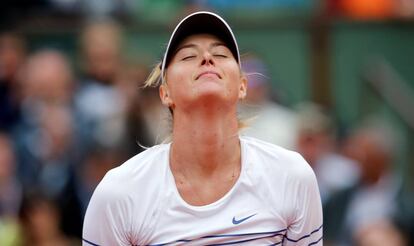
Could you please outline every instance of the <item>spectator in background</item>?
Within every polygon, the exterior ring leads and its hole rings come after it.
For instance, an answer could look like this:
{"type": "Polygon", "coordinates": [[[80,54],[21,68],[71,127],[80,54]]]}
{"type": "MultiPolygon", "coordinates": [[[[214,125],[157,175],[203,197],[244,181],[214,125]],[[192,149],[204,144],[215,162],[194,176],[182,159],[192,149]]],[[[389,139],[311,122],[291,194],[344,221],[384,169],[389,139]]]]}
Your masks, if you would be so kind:
{"type": "Polygon", "coordinates": [[[12,32],[4,32],[0,34],[0,129],[10,130],[19,120],[19,104],[17,83],[17,73],[25,58],[25,44],[22,37],[12,32]]]}
{"type": "Polygon", "coordinates": [[[312,167],[317,178],[323,204],[325,203],[334,192],[354,185],[357,181],[359,173],[358,165],[352,160],[338,153],[334,126],[331,118],[328,113],[324,111],[320,105],[308,102],[309,103],[303,103],[298,106],[298,130],[296,142],[296,148],[303,156],[312,167]]]}
{"type": "Polygon", "coordinates": [[[76,190],[76,195],[80,200],[82,216],[85,214],[87,206],[91,197],[93,192],[98,184],[109,170],[115,167],[119,163],[125,160],[125,157],[122,152],[118,149],[113,148],[109,148],[98,143],[96,143],[87,152],[82,165],[77,169],[76,190]]]}
{"type": "MultiPolygon", "coordinates": [[[[171,130],[169,123],[171,122],[170,113],[162,104],[159,99],[159,91],[155,88],[145,88],[145,90],[138,90],[134,84],[135,88],[130,88],[127,90],[131,91],[140,92],[131,101],[128,108],[128,129],[129,133],[127,138],[136,145],[136,143],[146,146],[151,146],[162,142],[167,139],[170,134],[171,130]],[[131,141],[130,136],[134,136],[135,139],[131,141]],[[141,141],[135,141],[137,140],[143,140],[141,141]]],[[[139,88],[142,88],[142,81],[144,80],[139,79],[139,88]]],[[[146,80],[147,76],[143,79],[146,80]]]]}
{"type": "Polygon", "coordinates": [[[125,133],[122,139],[123,145],[126,150],[125,153],[128,156],[132,156],[144,150],[144,146],[151,146],[155,144],[154,140],[149,129],[148,125],[160,121],[146,122],[146,115],[152,113],[152,105],[149,98],[144,98],[142,93],[146,93],[141,88],[149,73],[148,69],[138,61],[127,61],[122,67],[116,77],[115,89],[120,94],[126,109],[123,114],[124,120],[125,133]]]}
{"type": "MultiPolygon", "coordinates": [[[[54,175],[63,176],[55,179],[58,182],[53,185],[45,184],[45,188],[61,190],[63,186],[58,185],[66,180],[67,170],[71,164],[71,159],[75,156],[72,148],[75,144],[75,132],[71,107],[72,94],[73,88],[73,77],[68,63],[64,56],[57,51],[45,50],[34,54],[29,57],[21,74],[22,102],[22,121],[17,130],[17,136],[21,166],[19,169],[20,178],[24,185],[30,186],[42,180],[46,182],[54,182],[48,175],[54,175]]],[[[52,193],[60,193],[56,191],[52,193]]]]}
{"type": "Polygon", "coordinates": [[[50,246],[54,245],[65,246],[80,245],[79,241],[73,238],[68,237],[62,232],[61,217],[60,219],[61,212],[58,203],[53,199],[41,192],[37,191],[30,191],[24,197],[20,211],[20,217],[22,236],[22,245],[41,246],[50,246]]]}
{"type": "Polygon", "coordinates": [[[123,35],[121,27],[115,22],[109,19],[100,19],[98,20],[92,21],[86,24],[81,33],[80,40],[81,61],[84,74],[84,80],[92,83],[96,83],[100,85],[112,85],[117,74],[122,58],[122,52],[121,47],[123,40],[123,35]]]}
{"type": "Polygon", "coordinates": [[[21,202],[22,190],[15,173],[16,164],[16,160],[12,141],[6,133],[0,132],[0,245],[4,246],[15,245],[18,240],[18,209],[21,202]]]}
{"type": "Polygon", "coordinates": [[[76,191],[77,195],[80,199],[82,212],[84,214],[90,198],[97,185],[108,171],[116,166],[116,164],[123,162],[127,157],[132,156],[144,150],[144,146],[152,146],[155,142],[155,138],[149,130],[147,123],[158,126],[159,118],[151,122],[147,121],[149,117],[159,112],[153,102],[157,102],[163,108],[159,100],[158,92],[155,94],[140,90],[143,84],[142,82],[147,78],[148,74],[147,68],[140,64],[139,61],[129,61],[118,70],[113,87],[114,92],[119,94],[119,98],[125,106],[123,113],[118,115],[120,122],[125,126],[125,133],[122,138],[119,146],[108,145],[107,142],[101,142],[99,137],[92,139],[88,147],[83,161],[83,165],[78,168],[77,173],[76,191]]]}
{"type": "MultiPolygon", "coordinates": [[[[360,238],[361,233],[365,230],[372,231],[366,228],[375,228],[385,221],[386,223],[393,224],[393,220],[396,213],[397,205],[397,196],[400,189],[400,181],[393,175],[392,170],[396,147],[396,137],[391,129],[377,120],[363,124],[351,133],[345,145],[345,153],[350,157],[356,160],[360,167],[361,172],[359,182],[353,186],[340,191],[333,195],[324,208],[324,234],[328,242],[339,243],[339,245],[354,245],[360,238]]],[[[379,231],[383,228],[377,228],[379,231]]]]}
{"type": "Polygon", "coordinates": [[[406,246],[407,242],[399,230],[392,224],[388,221],[377,221],[379,222],[369,224],[361,228],[354,237],[355,239],[355,245],[360,246],[406,246]]]}
{"type": "Polygon", "coordinates": [[[68,234],[80,236],[80,228],[82,219],[77,199],[68,191],[74,191],[73,184],[75,164],[80,163],[80,147],[77,128],[74,121],[73,98],[74,79],[68,61],[59,51],[43,50],[30,56],[21,73],[22,103],[22,120],[16,131],[19,161],[18,175],[25,189],[37,187],[44,193],[60,202],[59,206],[66,208],[61,216],[68,234]]]}
{"type": "Polygon", "coordinates": [[[255,137],[262,140],[290,149],[293,149],[296,136],[297,115],[291,110],[271,100],[271,86],[270,84],[266,66],[262,60],[254,56],[247,56],[242,61],[242,70],[246,73],[248,80],[248,92],[240,107],[240,113],[243,118],[251,119],[251,121],[247,128],[242,131],[242,134],[255,137]]]}
{"type": "Polygon", "coordinates": [[[126,110],[126,104],[124,98],[115,87],[116,77],[118,75],[122,60],[121,48],[122,38],[122,33],[121,29],[115,22],[108,20],[99,20],[87,24],[83,30],[80,37],[81,52],[82,58],[81,63],[84,74],[81,82],[81,86],[77,92],[75,101],[76,109],[79,114],[79,119],[82,125],[83,141],[86,149],[92,142],[97,141],[108,146],[117,146],[121,145],[125,134],[125,126],[124,117],[126,110]]]}

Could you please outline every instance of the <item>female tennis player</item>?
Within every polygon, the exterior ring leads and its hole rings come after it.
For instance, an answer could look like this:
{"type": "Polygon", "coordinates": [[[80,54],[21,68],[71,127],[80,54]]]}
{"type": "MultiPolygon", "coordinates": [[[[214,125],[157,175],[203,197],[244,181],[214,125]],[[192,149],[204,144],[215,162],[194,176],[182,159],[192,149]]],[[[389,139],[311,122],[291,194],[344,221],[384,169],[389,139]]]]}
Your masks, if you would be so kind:
{"type": "Polygon", "coordinates": [[[308,164],[299,154],[259,140],[239,135],[240,124],[237,114],[237,103],[246,96],[247,79],[241,70],[239,50],[231,28],[219,15],[209,12],[196,12],[186,17],[177,25],[170,38],[162,63],[156,67],[146,83],[150,86],[159,86],[161,102],[172,112],[172,134],[170,143],[157,145],[137,155],[118,167],[108,172],[96,189],[88,206],[83,229],[83,245],[293,245],[322,245],[322,214],[320,197],[315,176],[308,164]]]}

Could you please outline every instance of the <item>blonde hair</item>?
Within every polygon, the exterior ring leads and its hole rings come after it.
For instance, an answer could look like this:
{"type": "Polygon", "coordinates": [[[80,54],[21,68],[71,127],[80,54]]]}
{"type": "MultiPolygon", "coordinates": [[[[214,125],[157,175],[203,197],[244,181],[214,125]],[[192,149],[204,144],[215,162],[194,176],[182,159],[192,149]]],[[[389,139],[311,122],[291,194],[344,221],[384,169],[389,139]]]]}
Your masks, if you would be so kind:
{"type": "Polygon", "coordinates": [[[161,68],[162,64],[160,61],[159,63],[155,65],[155,66],[149,75],[147,79],[144,83],[144,88],[151,87],[157,87],[162,84],[163,79],[162,78],[162,72],[161,68]]]}

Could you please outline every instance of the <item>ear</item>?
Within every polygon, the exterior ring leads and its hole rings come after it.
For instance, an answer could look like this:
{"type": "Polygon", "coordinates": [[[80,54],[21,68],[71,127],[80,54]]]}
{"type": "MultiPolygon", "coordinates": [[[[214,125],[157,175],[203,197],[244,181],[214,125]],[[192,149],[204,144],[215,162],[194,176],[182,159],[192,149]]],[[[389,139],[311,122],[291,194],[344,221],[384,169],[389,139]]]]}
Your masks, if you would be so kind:
{"type": "Polygon", "coordinates": [[[239,93],[239,99],[244,99],[246,97],[247,93],[247,85],[248,81],[246,76],[244,75],[243,74],[240,80],[239,93]]]}
{"type": "Polygon", "coordinates": [[[172,107],[173,106],[173,102],[170,96],[169,91],[168,85],[164,84],[162,84],[159,88],[159,93],[162,104],[168,107],[172,107]]]}

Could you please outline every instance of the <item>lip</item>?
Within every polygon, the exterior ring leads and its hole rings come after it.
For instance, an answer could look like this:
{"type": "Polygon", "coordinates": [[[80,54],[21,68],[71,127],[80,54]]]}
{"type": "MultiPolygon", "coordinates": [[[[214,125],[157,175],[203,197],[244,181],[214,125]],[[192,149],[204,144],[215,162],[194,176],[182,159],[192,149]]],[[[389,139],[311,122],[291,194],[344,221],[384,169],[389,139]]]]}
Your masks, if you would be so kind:
{"type": "Polygon", "coordinates": [[[214,71],[209,71],[211,70],[202,72],[196,76],[196,80],[197,80],[201,77],[205,75],[211,74],[216,75],[220,80],[221,78],[220,74],[214,71]]]}

